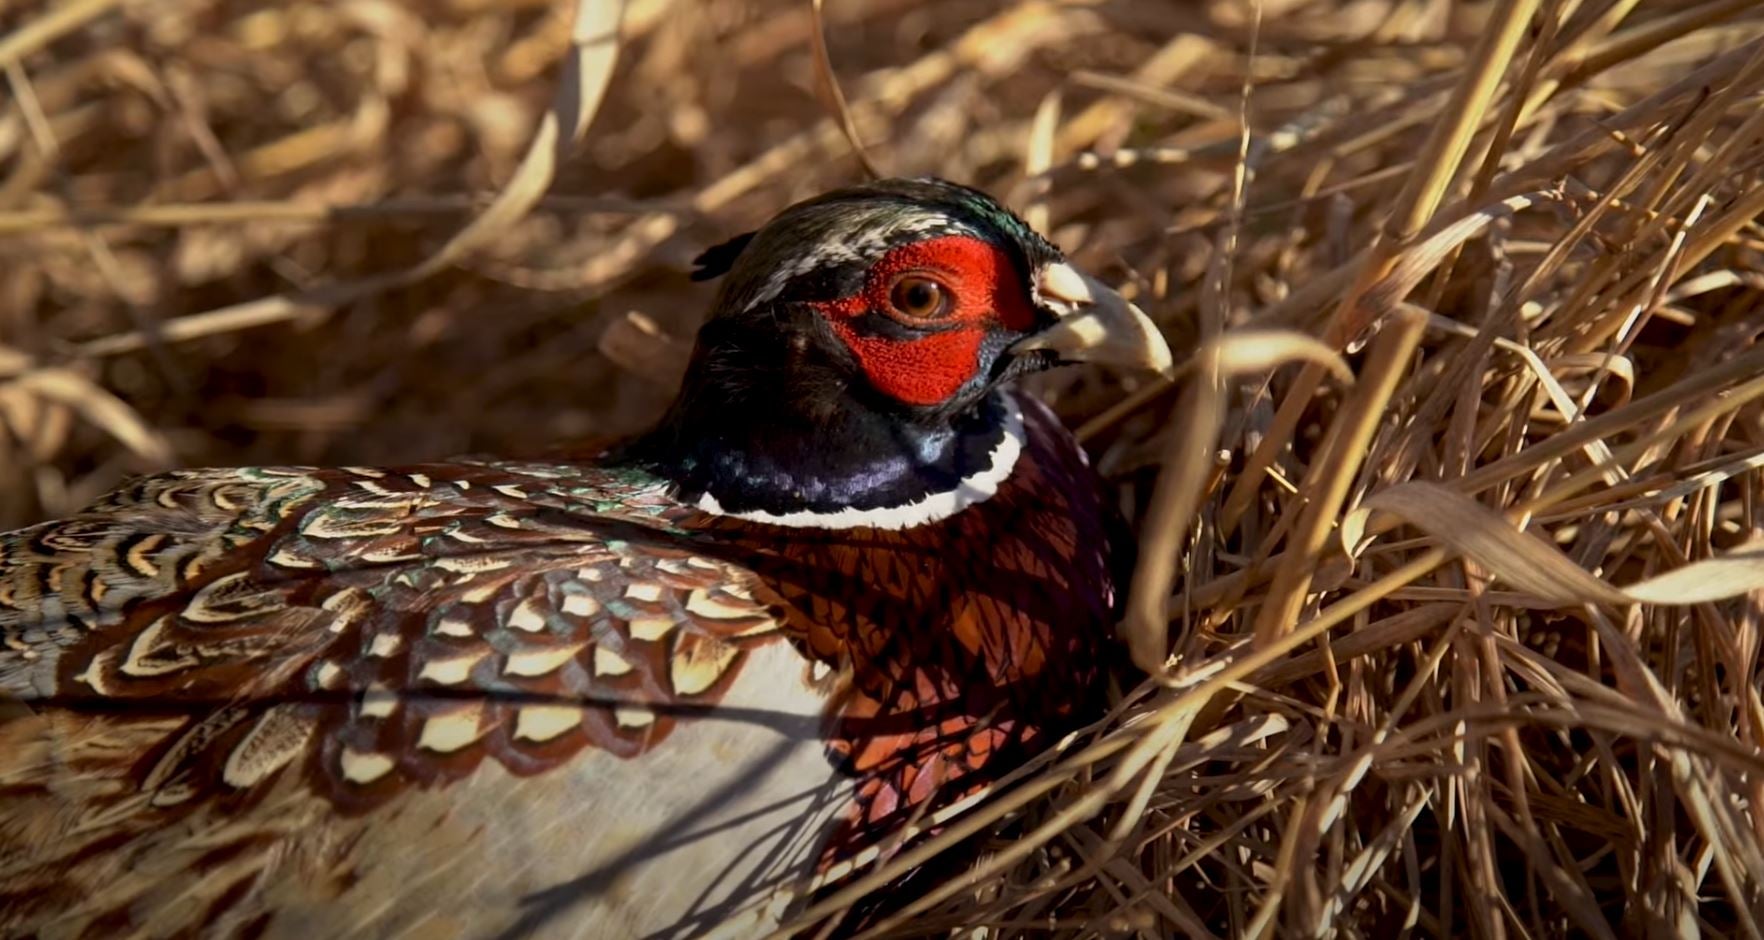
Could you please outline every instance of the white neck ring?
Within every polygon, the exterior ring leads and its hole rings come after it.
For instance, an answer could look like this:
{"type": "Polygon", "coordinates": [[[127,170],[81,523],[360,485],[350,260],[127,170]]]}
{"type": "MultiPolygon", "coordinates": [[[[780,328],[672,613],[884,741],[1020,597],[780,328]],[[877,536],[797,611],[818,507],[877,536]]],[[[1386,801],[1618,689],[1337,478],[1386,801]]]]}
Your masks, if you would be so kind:
{"type": "Polygon", "coordinates": [[[1001,437],[990,453],[988,466],[964,478],[951,491],[928,494],[919,500],[899,506],[862,509],[849,507],[830,512],[808,510],[780,513],[758,510],[731,512],[724,509],[713,493],[707,492],[697,501],[696,508],[710,514],[779,526],[830,529],[865,527],[897,530],[938,522],[992,497],[1013,471],[1026,443],[1023,415],[1018,404],[1007,395],[1001,437]]]}

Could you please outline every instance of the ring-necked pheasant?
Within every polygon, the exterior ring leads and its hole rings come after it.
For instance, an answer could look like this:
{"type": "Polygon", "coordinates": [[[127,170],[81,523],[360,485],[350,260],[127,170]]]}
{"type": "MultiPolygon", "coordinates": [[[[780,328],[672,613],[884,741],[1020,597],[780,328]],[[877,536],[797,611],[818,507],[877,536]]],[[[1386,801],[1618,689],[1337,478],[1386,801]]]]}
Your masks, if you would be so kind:
{"type": "Polygon", "coordinates": [[[0,537],[0,936],[157,937],[751,936],[771,928],[813,889],[878,849],[909,820],[993,780],[1094,710],[1114,594],[1108,509],[1079,448],[1045,408],[1004,388],[1014,376],[1081,359],[1167,369],[1170,351],[1142,313],[1068,264],[1056,249],[985,194],[924,179],[858,186],[794,205],[758,231],[705,253],[696,276],[724,278],[678,399],[654,431],[588,462],[453,461],[396,468],[187,470],[135,481],[74,516],[0,537]]]}

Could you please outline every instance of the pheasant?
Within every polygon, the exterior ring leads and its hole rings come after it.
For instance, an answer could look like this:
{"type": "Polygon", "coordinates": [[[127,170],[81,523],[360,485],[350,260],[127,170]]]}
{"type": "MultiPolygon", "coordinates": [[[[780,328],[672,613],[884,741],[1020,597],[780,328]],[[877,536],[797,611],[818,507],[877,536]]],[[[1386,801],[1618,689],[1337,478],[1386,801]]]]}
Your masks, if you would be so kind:
{"type": "Polygon", "coordinates": [[[462,459],[409,466],[188,470],[135,480],[75,515],[0,537],[0,937],[743,937],[767,934],[921,818],[982,788],[1096,713],[1123,551],[1099,481],[1075,442],[1044,405],[1009,389],[1014,376],[1085,360],[1167,372],[1171,353],[1151,322],[986,194],[941,180],[889,180],[835,191],[789,207],[760,229],[703,253],[694,279],[722,278],[679,395],[654,430],[583,461],[462,459]]]}

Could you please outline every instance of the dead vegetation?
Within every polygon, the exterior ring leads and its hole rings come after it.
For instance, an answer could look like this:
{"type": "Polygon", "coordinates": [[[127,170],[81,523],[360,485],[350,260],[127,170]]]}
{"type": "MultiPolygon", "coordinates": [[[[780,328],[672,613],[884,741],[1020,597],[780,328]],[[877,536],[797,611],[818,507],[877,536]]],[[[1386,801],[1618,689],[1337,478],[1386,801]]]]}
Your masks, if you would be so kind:
{"type": "Polygon", "coordinates": [[[1764,933],[1764,701],[1757,663],[1764,629],[1764,347],[1764,16],[1750,0],[1224,3],[834,0],[818,57],[810,2],[628,0],[612,41],[616,3],[458,0],[284,4],[14,1],[0,24],[0,525],[66,512],[132,473],[177,464],[393,462],[468,450],[514,453],[629,431],[656,416],[706,293],[682,277],[689,256],[795,198],[858,177],[848,134],[884,173],[948,175],[1005,194],[1091,270],[1125,285],[1193,358],[1174,388],[1086,374],[1050,376],[1039,387],[1079,426],[1142,534],[1126,628],[1137,660],[1156,674],[1104,724],[824,906],[828,911],[998,816],[1020,817],[1012,839],[876,932],[915,934],[990,923],[1007,936],[1529,936],[1764,933]]]}

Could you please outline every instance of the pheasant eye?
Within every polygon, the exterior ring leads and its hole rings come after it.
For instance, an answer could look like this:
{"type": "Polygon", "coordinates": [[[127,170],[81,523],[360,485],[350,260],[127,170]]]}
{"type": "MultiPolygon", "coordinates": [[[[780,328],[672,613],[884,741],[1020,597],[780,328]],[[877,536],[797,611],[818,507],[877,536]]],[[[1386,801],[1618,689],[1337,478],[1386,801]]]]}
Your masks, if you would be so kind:
{"type": "Polygon", "coordinates": [[[906,318],[918,320],[936,319],[947,313],[950,303],[950,293],[944,285],[928,277],[917,275],[906,275],[896,281],[890,291],[890,304],[895,312],[906,318]]]}

